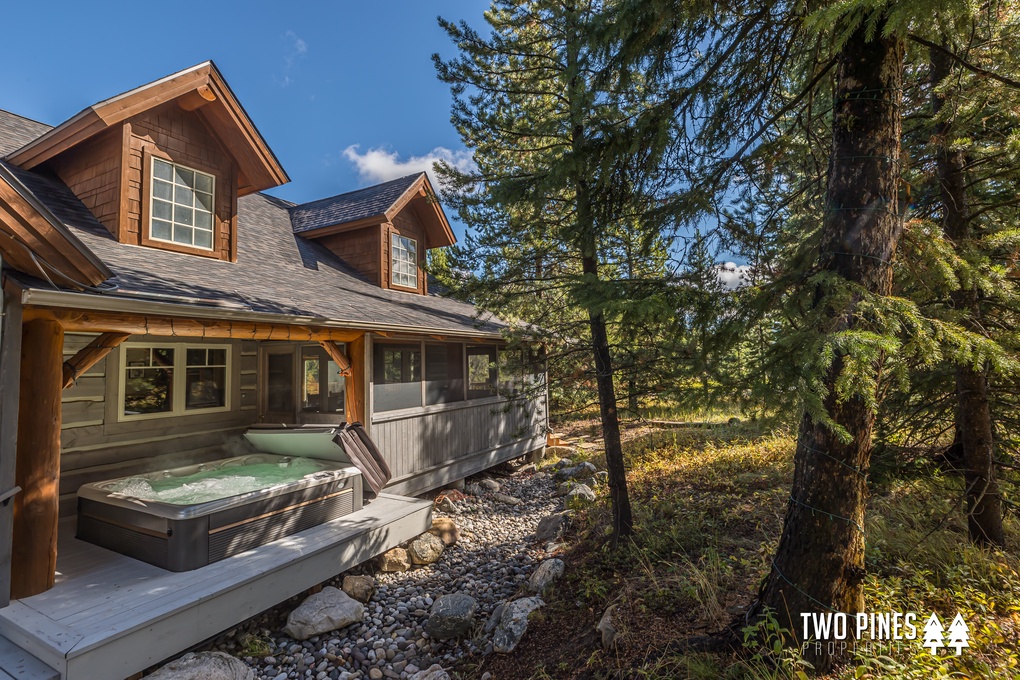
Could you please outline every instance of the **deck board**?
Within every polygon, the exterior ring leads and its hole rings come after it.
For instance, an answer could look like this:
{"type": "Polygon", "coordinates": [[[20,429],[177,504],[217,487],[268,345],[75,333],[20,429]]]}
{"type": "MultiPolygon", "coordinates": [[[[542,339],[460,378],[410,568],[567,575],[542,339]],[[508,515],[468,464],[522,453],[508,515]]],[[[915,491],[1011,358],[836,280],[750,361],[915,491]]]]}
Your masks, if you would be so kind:
{"type": "Polygon", "coordinates": [[[173,573],[75,539],[72,522],[60,524],[56,586],[47,592],[15,602],[0,611],[0,633],[61,673],[64,680],[93,677],[126,677],[163,660],[426,530],[430,524],[430,502],[384,494],[363,510],[272,543],[189,572],[173,573]]]}

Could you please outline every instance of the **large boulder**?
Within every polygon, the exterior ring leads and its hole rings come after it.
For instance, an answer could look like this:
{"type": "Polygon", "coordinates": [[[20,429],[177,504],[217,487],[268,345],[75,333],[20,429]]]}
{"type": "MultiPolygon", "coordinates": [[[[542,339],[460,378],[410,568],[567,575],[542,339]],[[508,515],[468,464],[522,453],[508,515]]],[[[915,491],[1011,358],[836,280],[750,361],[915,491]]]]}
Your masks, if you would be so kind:
{"type": "Polygon", "coordinates": [[[464,593],[453,593],[439,597],[431,607],[429,617],[424,625],[424,629],[432,638],[441,639],[461,638],[470,634],[474,624],[474,617],[479,605],[474,598],[464,593]]]}
{"type": "Polygon", "coordinates": [[[372,576],[364,575],[346,575],[343,580],[341,590],[354,599],[364,603],[368,603],[375,591],[376,585],[376,581],[372,576]]]}
{"type": "Polygon", "coordinates": [[[575,466],[564,467],[557,470],[556,477],[559,480],[569,480],[584,477],[592,477],[597,471],[597,469],[591,462],[585,461],[575,466]]]}
{"type": "Polygon", "coordinates": [[[450,677],[445,669],[444,669],[438,664],[434,664],[427,669],[421,670],[411,676],[410,680],[450,680],[450,677]]]}
{"type": "Polygon", "coordinates": [[[513,601],[505,606],[499,623],[493,635],[493,651],[500,653],[509,653],[513,651],[522,638],[527,629],[529,615],[546,603],[539,597],[529,597],[513,601]]]}
{"type": "Polygon", "coordinates": [[[363,604],[355,600],[342,591],[332,586],[326,586],[318,593],[311,595],[289,615],[284,631],[289,636],[297,640],[305,640],[315,635],[344,628],[363,619],[365,611],[363,604]]]}
{"type": "Polygon", "coordinates": [[[566,495],[565,500],[566,507],[583,506],[589,503],[595,502],[596,496],[593,490],[585,484],[577,484],[570,489],[566,495]]]}
{"type": "Polygon", "coordinates": [[[455,545],[459,539],[460,533],[458,528],[454,521],[448,518],[434,518],[429,533],[439,538],[448,547],[455,545]]]}
{"type": "Polygon", "coordinates": [[[556,540],[561,536],[568,523],[571,511],[563,511],[544,517],[537,525],[535,536],[536,540],[543,543],[556,540]]]}
{"type": "Polygon", "coordinates": [[[411,567],[407,552],[402,548],[397,547],[387,551],[378,557],[378,569],[383,572],[401,572],[406,571],[411,567]]]}
{"type": "Polygon", "coordinates": [[[426,532],[420,535],[416,538],[408,545],[407,552],[412,563],[416,565],[424,565],[431,564],[439,560],[445,548],[443,540],[431,533],[426,532]]]}
{"type": "Polygon", "coordinates": [[[549,587],[565,573],[565,565],[563,561],[556,558],[544,560],[533,573],[529,581],[529,588],[532,592],[541,593],[549,587]]]}
{"type": "Polygon", "coordinates": [[[212,652],[189,653],[159,669],[147,677],[157,680],[254,680],[254,671],[242,661],[222,652],[212,652]]]}

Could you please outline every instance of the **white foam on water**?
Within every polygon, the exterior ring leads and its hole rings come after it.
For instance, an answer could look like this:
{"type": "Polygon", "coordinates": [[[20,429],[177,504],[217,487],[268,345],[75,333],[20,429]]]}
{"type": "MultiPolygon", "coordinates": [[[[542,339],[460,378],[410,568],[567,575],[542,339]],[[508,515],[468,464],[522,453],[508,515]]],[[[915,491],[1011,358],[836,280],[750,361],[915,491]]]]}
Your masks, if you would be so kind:
{"type": "Polygon", "coordinates": [[[225,498],[295,482],[310,474],[321,470],[321,464],[308,459],[296,458],[288,462],[268,463],[212,468],[184,476],[167,475],[157,479],[134,477],[115,481],[107,488],[111,492],[145,501],[155,501],[179,505],[191,505],[225,498]]]}

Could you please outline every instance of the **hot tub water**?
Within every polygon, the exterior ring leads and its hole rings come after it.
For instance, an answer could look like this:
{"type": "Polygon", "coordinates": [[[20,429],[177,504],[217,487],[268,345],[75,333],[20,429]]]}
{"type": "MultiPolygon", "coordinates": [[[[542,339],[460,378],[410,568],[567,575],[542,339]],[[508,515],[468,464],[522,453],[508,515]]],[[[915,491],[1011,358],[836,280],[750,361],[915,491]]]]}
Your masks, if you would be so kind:
{"type": "Polygon", "coordinates": [[[217,500],[298,481],[323,469],[321,464],[306,458],[294,458],[276,463],[262,463],[211,467],[188,475],[180,476],[169,474],[156,478],[152,476],[123,478],[112,483],[105,489],[111,493],[151,502],[155,501],[177,505],[188,505],[217,500]]]}

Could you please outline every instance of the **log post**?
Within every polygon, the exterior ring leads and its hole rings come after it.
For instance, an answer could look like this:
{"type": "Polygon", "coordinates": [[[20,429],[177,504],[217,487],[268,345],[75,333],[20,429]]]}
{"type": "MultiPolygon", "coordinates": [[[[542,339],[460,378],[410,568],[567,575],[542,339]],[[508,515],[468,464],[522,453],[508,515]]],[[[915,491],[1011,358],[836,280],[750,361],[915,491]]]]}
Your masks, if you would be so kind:
{"type": "Polygon", "coordinates": [[[63,351],[63,329],[54,319],[28,320],[23,327],[21,358],[20,391],[16,469],[16,483],[22,490],[14,499],[13,524],[12,579],[11,598],[23,598],[46,591],[53,586],[56,566],[60,447],[61,406],[63,351]]]}

